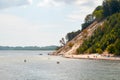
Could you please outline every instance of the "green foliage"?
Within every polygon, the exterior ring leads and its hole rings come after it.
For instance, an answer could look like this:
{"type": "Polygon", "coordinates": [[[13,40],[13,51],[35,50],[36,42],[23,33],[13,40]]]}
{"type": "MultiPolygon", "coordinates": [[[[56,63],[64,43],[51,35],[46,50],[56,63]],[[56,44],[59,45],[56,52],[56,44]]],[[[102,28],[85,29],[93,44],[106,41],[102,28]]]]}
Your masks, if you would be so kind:
{"type": "Polygon", "coordinates": [[[104,0],[103,5],[104,18],[105,17],[106,17],[118,12],[120,12],[120,0],[104,0]]]}
{"type": "Polygon", "coordinates": [[[93,14],[89,14],[85,17],[85,21],[82,25],[82,30],[83,30],[88,27],[88,26],[94,22],[94,19],[93,14]]]}
{"type": "MultiPolygon", "coordinates": [[[[112,14],[114,14],[114,13],[119,13],[120,12],[120,0],[104,0],[103,3],[101,6],[96,7],[96,9],[93,12],[92,14],[89,14],[85,17],[85,22],[82,24],[82,30],[83,30],[86,28],[91,24],[93,23],[94,20],[100,21],[107,18],[108,16],[111,16],[112,14]],[[95,19],[94,18],[95,17],[95,19]]],[[[113,22],[113,21],[112,21],[113,22]]],[[[114,24],[114,23],[113,24],[114,24]]]]}
{"type": "Polygon", "coordinates": [[[79,30],[75,32],[73,32],[67,33],[66,38],[67,41],[70,41],[75,37],[82,31],[79,30]]]}
{"type": "MultiPolygon", "coordinates": [[[[110,53],[112,53],[116,55],[120,55],[120,0],[104,0],[102,5],[97,7],[96,8],[93,12],[92,14],[88,14],[85,18],[85,22],[82,24],[82,32],[85,29],[95,21],[99,21],[98,22],[103,20],[104,19],[106,20],[102,26],[98,27],[99,28],[95,30],[93,35],[88,39],[83,42],[82,46],[80,46],[77,50],[78,54],[89,53],[101,53],[106,50],[110,53]]],[[[66,37],[67,41],[70,41],[71,40],[81,32],[81,31],[76,31],[78,32],[72,32],[68,33],[66,37]]]]}
{"type": "Polygon", "coordinates": [[[111,44],[107,46],[106,50],[110,53],[114,53],[115,52],[115,48],[114,44],[111,44]]]}
{"type": "Polygon", "coordinates": [[[97,50],[96,48],[96,52],[100,54],[103,52],[102,49],[98,48],[97,50]]]}
{"type": "Polygon", "coordinates": [[[115,55],[120,55],[120,38],[116,40],[115,45],[115,55]]]}
{"type": "Polygon", "coordinates": [[[83,44],[82,46],[84,47],[80,47],[79,49],[77,49],[78,54],[83,54],[84,52],[84,51],[89,47],[83,44]]]}
{"type": "Polygon", "coordinates": [[[93,23],[93,21],[88,23],[83,23],[82,26],[82,30],[86,29],[89,25],[93,23]]]}
{"type": "Polygon", "coordinates": [[[101,6],[99,6],[94,10],[93,15],[95,16],[96,20],[101,20],[103,17],[103,7],[101,6]]]}
{"type": "Polygon", "coordinates": [[[74,44],[74,43],[71,42],[67,45],[71,48],[72,48],[74,44]]]}
{"type": "Polygon", "coordinates": [[[79,54],[86,53],[86,52],[89,53],[101,53],[106,50],[110,53],[112,53],[116,55],[120,55],[120,13],[117,13],[113,15],[107,18],[107,19],[102,26],[98,27],[94,32],[94,33],[89,39],[85,40],[83,44],[81,44],[83,45],[79,47],[77,51],[78,51],[79,54]]]}

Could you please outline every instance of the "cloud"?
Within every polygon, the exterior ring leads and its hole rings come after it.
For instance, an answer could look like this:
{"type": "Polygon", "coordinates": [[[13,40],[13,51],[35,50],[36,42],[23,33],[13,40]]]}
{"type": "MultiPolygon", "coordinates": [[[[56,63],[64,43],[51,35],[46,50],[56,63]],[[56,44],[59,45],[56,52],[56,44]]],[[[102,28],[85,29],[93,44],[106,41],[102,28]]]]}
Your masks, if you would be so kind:
{"type": "MultiPolygon", "coordinates": [[[[9,14],[0,14],[0,45],[7,46],[31,46],[36,45],[38,46],[45,45],[43,46],[48,45],[58,44],[58,41],[59,37],[60,39],[63,34],[63,32],[59,32],[59,31],[61,28],[59,30],[58,27],[55,26],[57,26],[61,27],[61,25],[45,24],[41,24],[43,25],[39,24],[33,23],[28,20],[25,19],[25,18],[9,14]],[[53,37],[54,35],[54,39],[51,39],[51,37],[53,37]],[[57,31],[58,33],[55,32],[57,31]]],[[[63,29],[64,31],[64,28],[62,28],[63,29]]]]}
{"type": "Polygon", "coordinates": [[[76,0],[44,0],[40,2],[39,2],[38,6],[41,7],[57,7],[69,4],[73,4],[76,0]]]}
{"type": "Polygon", "coordinates": [[[33,0],[28,0],[28,3],[31,4],[33,3],[33,0]]]}
{"type": "Polygon", "coordinates": [[[93,0],[95,1],[91,0],[43,0],[39,2],[38,6],[41,7],[64,7],[62,6],[66,7],[66,5],[68,9],[68,5],[72,7],[74,9],[68,14],[67,14],[66,18],[67,16],[67,20],[74,22],[77,21],[81,21],[82,18],[83,22],[85,20],[83,20],[86,15],[92,13],[92,12],[96,6],[101,5],[103,0],[93,0]]]}
{"type": "Polygon", "coordinates": [[[62,5],[65,4],[61,2],[57,2],[53,0],[44,0],[37,5],[39,7],[50,7],[54,6],[57,7],[62,5]]]}
{"type": "Polygon", "coordinates": [[[66,20],[72,22],[78,22],[76,21],[80,22],[83,22],[86,15],[90,13],[92,11],[90,10],[86,10],[85,12],[86,7],[85,9],[84,7],[82,11],[81,7],[78,11],[74,10],[76,11],[73,11],[66,16],[66,20]]]}
{"type": "Polygon", "coordinates": [[[76,0],[75,4],[80,7],[76,7],[78,8],[74,10],[69,14],[67,16],[67,20],[71,21],[72,22],[80,21],[84,21],[84,19],[87,14],[91,14],[92,12],[95,8],[96,7],[99,5],[101,5],[103,0],[94,0],[96,1],[90,0],[76,0]]]}
{"type": "Polygon", "coordinates": [[[53,7],[67,5],[80,6],[82,6],[91,7],[97,4],[95,3],[98,2],[98,3],[104,0],[94,0],[96,1],[90,0],[44,0],[42,1],[37,5],[40,7],[48,7],[53,6],[53,7]]]}
{"type": "Polygon", "coordinates": [[[0,40],[0,45],[11,45],[9,46],[14,45],[12,46],[17,45],[19,46],[24,45],[37,45],[38,43],[41,44],[38,42],[41,42],[38,37],[39,36],[41,36],[40,33],[43,34],[43,32],[39,32],[40,29],[38,28],[42,28],[40,26],[36,25],[33,24],[24,19],[24,18],[8,14],[0,14],[0,29],[1,27],[0,32],[0,36],[1,36],[0,38],[1,42],[0,40]]]}
{"type": "Polygon", "coordinates": [[[25,5],[32,4],[32,0],[0,0],[0,9],[12,7],[21,6],[25,5]]]}
{"type": "Polygon", "coordinates": [[[74,22],[78,21],[82,19],[82,15],[81,15],[77,13],[75,14],[69,14],[67,17],[67,18],[69,21],[74,22]]]}

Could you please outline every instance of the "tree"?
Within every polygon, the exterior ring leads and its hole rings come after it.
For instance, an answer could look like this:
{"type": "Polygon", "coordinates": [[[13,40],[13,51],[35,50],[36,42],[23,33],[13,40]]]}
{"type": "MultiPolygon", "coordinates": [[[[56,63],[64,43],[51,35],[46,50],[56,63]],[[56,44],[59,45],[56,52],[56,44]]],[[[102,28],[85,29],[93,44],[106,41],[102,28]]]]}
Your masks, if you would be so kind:
{"type": "Polygon", "coordinates": [[[103,3],[103,11],[104,17],[106,17],[118,12],[120,12],[120,0],[104,0],[103,3]]]}
{"type": "Polygon", "coordinates": [[[93,23],[94,19],[95,20],[93,15],[92,14],[88,14],[85,18],[84,23],[82,25],[82,30],[83,30],[89,26],[89,25],[93,23]]]}
{"type": "Polygon", "coordinates": [[[120,12],[120,0],[111,0],[110,7],[112,12],[110,13],[113,14],[119,12],[120,12]]]}
{"type": "Polygon", "coordinates": [[[115,52],[115,48],[114,44],[109,44],[111,45],[107,46],[107,51],[110,53],[114,53],[115,52]]]}
{"type": "Polygon", "coordinates": [[[94,19],[94,18],[92,14],[88,14],[85,18],[85,23],[91,23],[94,19]]]}
{"type": "Polygon", "coordinates": [[[99,21],[100,20],[103,18],[103,7],[101,6],[99,6],[94,10],[93,15],[94,17],[95,15],[95,19],[99,21]]]}
{"type": "Polygon", "coordinates": [[[104,17],[106,17],[110,15],[111,15],[110,3],[109,5],[110,1],[111,0],[104,0],[103,3],[103,11],[104,17]]]}
{"type": "Polygon", "coordinates": [[[67,33],[66,38],[67,41],[70,41],[79,34],[80,34],[81,31],[79,29],[78,31],[72,32],[67,33]]]}
{"type": "Polygon", "coordinates": [[[120,55],[120,39],[117,39],[115,43],[115,55],[120,55]]]}
{"type": "Polygon", "coordinates": [[[64,46],[66,43],[63,37],[60,41],[61,46],[64,46]]]}
{"type": "Polygon", "coordinates": [[[97,51],[96,52],[100,54],[104,51],[103,50],[99,48],[95,50],[97,51]]]}

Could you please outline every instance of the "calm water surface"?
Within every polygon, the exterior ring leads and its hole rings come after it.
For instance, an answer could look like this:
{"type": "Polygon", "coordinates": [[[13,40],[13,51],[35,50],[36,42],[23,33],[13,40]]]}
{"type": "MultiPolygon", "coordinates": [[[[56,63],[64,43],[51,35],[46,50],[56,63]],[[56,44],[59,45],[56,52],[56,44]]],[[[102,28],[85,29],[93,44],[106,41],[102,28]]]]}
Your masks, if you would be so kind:
{"type": "Polygon", "coordinates": [[[46,55],[52,51],[0,51],[0,80],[120,80],[120,61],[114,61],[96,60],[92,60],[74,59],[68,59],[60,57],[52,56],[48,56],[46,55]],[[58,61],[60,61],[60,64],[55,63],[58,61]],[[26,58],[27,62],[25,63],[24,61],[26,58]],[[39,55],[39,54],[43,54],[44,55],[39,55]]]}

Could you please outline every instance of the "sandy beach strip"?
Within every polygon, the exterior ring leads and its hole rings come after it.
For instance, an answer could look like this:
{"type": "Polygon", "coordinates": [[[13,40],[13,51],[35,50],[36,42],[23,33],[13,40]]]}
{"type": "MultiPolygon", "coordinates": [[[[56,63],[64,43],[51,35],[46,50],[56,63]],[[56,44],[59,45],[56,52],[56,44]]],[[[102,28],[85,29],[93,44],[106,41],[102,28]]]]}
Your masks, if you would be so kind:
{"type": "Polygon", "coordinates": [[[88,54],[90,55],[84,54],[86,55],[64,55],[63,57],[67,58],[76,59],[84,59],[97,60],[120,60],[120,57],[113,57],[103,56],[96,54],[88,54]]]}

